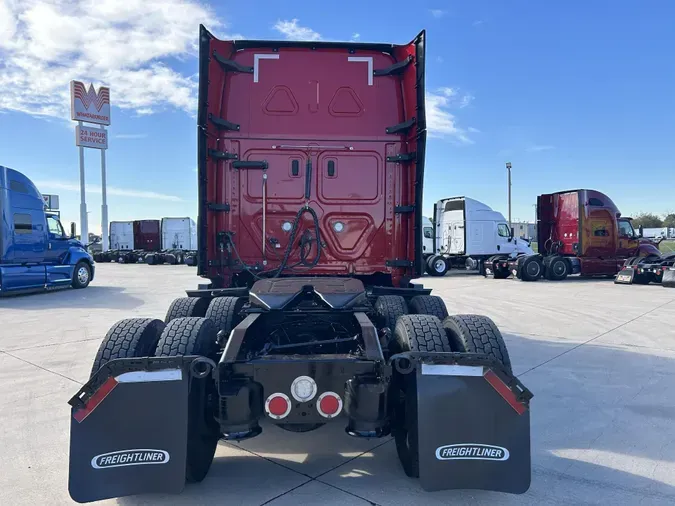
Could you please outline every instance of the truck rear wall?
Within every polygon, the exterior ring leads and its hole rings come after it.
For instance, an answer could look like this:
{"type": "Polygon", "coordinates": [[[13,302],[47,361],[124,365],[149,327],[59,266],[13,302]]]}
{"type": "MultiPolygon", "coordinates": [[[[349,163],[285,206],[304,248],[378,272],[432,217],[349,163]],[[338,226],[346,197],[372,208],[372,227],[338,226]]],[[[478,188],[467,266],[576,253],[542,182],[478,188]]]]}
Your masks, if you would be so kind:
{"type": "Polygon", "coordinates": [[[161,249],[160,222],[159,220],[138,220],[133,222],[133,231],[135,248],[145,251],[158,251],[161,249]]]}
{"type": "MultiPolygon", "coordinates": [[[[395,284],[422,274],[421,208],[426,127],[424,105],[424,32],[408,45],[271,41],[219,41],[203,28],[200,41],[199,154],[199,274],[212,279],[217,284],[228,285],[236,274],[254,269],[271,270],[278,266],[290,239],[289,227],[302,207],[307,205],[317,212],[323,246],[318,264],[312,268],[312,275],[369,275],[383,272],[395,284]],[[400,71],[381,76],[396,63],[401,63],[400,71]],[[409,121],[408,127],[393,128],[409,121]]],[[[315,226],[307,213],[301,221],[295,240],[314,236],[315,226]]],[[[300,247],[293,243],[290,264],[300,262],[300,247]]],[[[310,244],[307,257],[314,258],[317,244],[310,244]]]]}
{"type": "Polygon", "coordinates": [[[178,218],[174,218],[166,217],[161,219],[161,231],[162,235],[161,240],[162,245],[161,248],[165,250],[175,249],[188,250],[197,250],[197,244],[196,224],[190,217],[178,218]]]}
{"type": "Polygon", "coordinates": [[[538,196],[537,207],[539,252],[547,254],[554,252],[582,257],[598,258],[616,255],[617,229],[617,219],[620,214],[617,207],[607,195],[597,191],[583,189],[538,196]]]}
{"type": "Polygon", "coordinates": [[[114,221],[110,223],[110,248],[114,250],[135,250],[133,227],[133,222],[131,221],[122,222],[118,221],[114,221]]]}

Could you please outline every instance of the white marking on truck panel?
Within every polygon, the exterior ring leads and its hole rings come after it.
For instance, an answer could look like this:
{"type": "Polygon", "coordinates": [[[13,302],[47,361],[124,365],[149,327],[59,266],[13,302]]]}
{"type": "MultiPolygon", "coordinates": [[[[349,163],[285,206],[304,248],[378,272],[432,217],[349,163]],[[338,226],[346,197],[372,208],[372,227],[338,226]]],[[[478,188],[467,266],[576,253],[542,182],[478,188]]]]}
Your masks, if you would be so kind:
{"type": "Polygon", "coordinates": [[[371,86],[373,85],[373,57],[348,57],[348,62],[366,62],[368,65],[368,85],[371,86]]]}
{"type": "Polygon", "coordinates": [[[254,75],[253,82],[255,83],[259,82],[259,61],[263,59],[267,59],[271,60],[273,59],[278,60],[280,55],[278,54],[254,54],[254,75]]]}
{"type": "Polygon", "coordinates": [[[470,376],[479,377],[483,376],[483,367],[481,366],[446,365],[440,364],[422,364],[422,375],[463,376],[470,376]]]}
{"type": "Polygon", "coordinates": [[[165,464],[169,462],[170,456],[168,452],[164,450],[152,449],[132,449],[128,450],[116,451],[104,454],[98,455],[92,458],[91,465],[94,469],[102,469],[137,465],[156,464],[165,464]]]}
{"type": "Polygon", "coordinates": [[[148,371],[136,371],[124,373],[115,378],[118,383],[156,382],[163,381],[177,381],[182,380],[182,369],[164,369],[166,370],[148,371]]]}
{"type": "Polygon", "coordinates": [[[435,453],[438,460],[477,460],[504,461],[508,460],[510,456],[509,450],[503,447],[492,445],[469,443],[460,444],[447,445],[437,448],[435,453]]]}

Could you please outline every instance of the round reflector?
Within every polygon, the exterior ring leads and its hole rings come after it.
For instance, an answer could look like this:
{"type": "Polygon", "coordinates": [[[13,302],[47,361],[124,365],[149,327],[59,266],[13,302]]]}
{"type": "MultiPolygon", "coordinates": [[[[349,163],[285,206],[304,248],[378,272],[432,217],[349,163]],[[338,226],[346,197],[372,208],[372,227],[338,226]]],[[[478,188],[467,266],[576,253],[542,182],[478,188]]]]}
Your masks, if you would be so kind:
{"type": "Polygon", "coordinates": [[[265,410],[268,415],[269,416],[274,419],[281,419],[286,417],[291,412],[291,402],[288,396],[282,393],[272,393],[267,399],[265,403],[265,410]]]}
{"type": "Polygon", "coordinates": [[[326,418],[332,418],[336,416],[341,412],[343,405],[342,399],[335,392],[325,392],[319,396],[317,403],[317,409],[320,415],[326,418]]]}
{"type": "Polygon", "coordinates": [[[299,402],[307,402],[314,398],[317,392],[317,386],[315,381],[310,376],[298,376],[293,382],[291,386],[291,395],[299,402]]]}

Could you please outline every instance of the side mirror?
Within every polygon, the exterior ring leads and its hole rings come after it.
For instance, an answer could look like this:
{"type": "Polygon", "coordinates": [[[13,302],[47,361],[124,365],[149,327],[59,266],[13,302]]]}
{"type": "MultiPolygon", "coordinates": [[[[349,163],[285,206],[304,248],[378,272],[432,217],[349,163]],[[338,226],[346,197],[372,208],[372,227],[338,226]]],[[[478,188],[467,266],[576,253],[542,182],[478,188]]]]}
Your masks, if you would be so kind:
{"type": "Polygon", "coordinates": [[[514,237],[514,227],[510,227],[509,240],[510,241],[512,241],[514,237]]]}
{"type": "Polygon", "coordinates": [[[643,237],[643,226],[641,226],[643,225],[639,226],[638,231],[638,237],[641,238],[643,237]]]}
{"type": "Polygon", "coordinates": [[[73,222],[71,222],[70,227],[70,231],[71,239],[76,237],[76,224],[73,222]]]}

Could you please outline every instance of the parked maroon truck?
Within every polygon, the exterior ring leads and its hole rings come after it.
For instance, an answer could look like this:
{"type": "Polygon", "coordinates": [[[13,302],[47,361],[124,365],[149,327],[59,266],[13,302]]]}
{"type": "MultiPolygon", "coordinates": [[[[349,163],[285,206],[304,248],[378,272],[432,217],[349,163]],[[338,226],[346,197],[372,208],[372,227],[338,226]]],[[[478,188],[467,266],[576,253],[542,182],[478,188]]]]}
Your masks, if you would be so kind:
{"type": "Polygon", "coordinates": [[[617,207],[607,195],[595,190],[580,189],[540,195],[537,200],[537,229],[538,255],[522,255],[514,259],[504,255],[493,257],[486,262],[486,274],[500,280],[513,275],[524,281],[535,281],[542,277],[552,280],[562,280],[572,273],[584,276],[614,276],[620,271],[627,258],[661,254],[653,242],[639,237],[632,226],[630,218],[622,217],[617,207]]]}
{"type": "Polygon", "coordinates": [[[164,320],[132,317],[114,324],[100,346],[88,383],[71,399],[70,496],[80,502],[150,492],[180,492],[186,481],[201,481],[207,475],[219,440],[238,441],[258,436],[263,430],[282,439],[285,431],[304,433],[330,423],[342,425],[346,437],[381,438],[393,435],[403,471],[429,490],[464,488],[524,493],[530,485],[530,392],[514,377],[506,345],[496,325],[484,315],[449,315],[443,300],[412,280],[422,275],[422,196],[426,138],[425,103],[425,32],[408,44],[218,40],[202,27],[200,34],[200,76],[198,109],[199,273],[210,282],[171,303],[164,320]]]}

